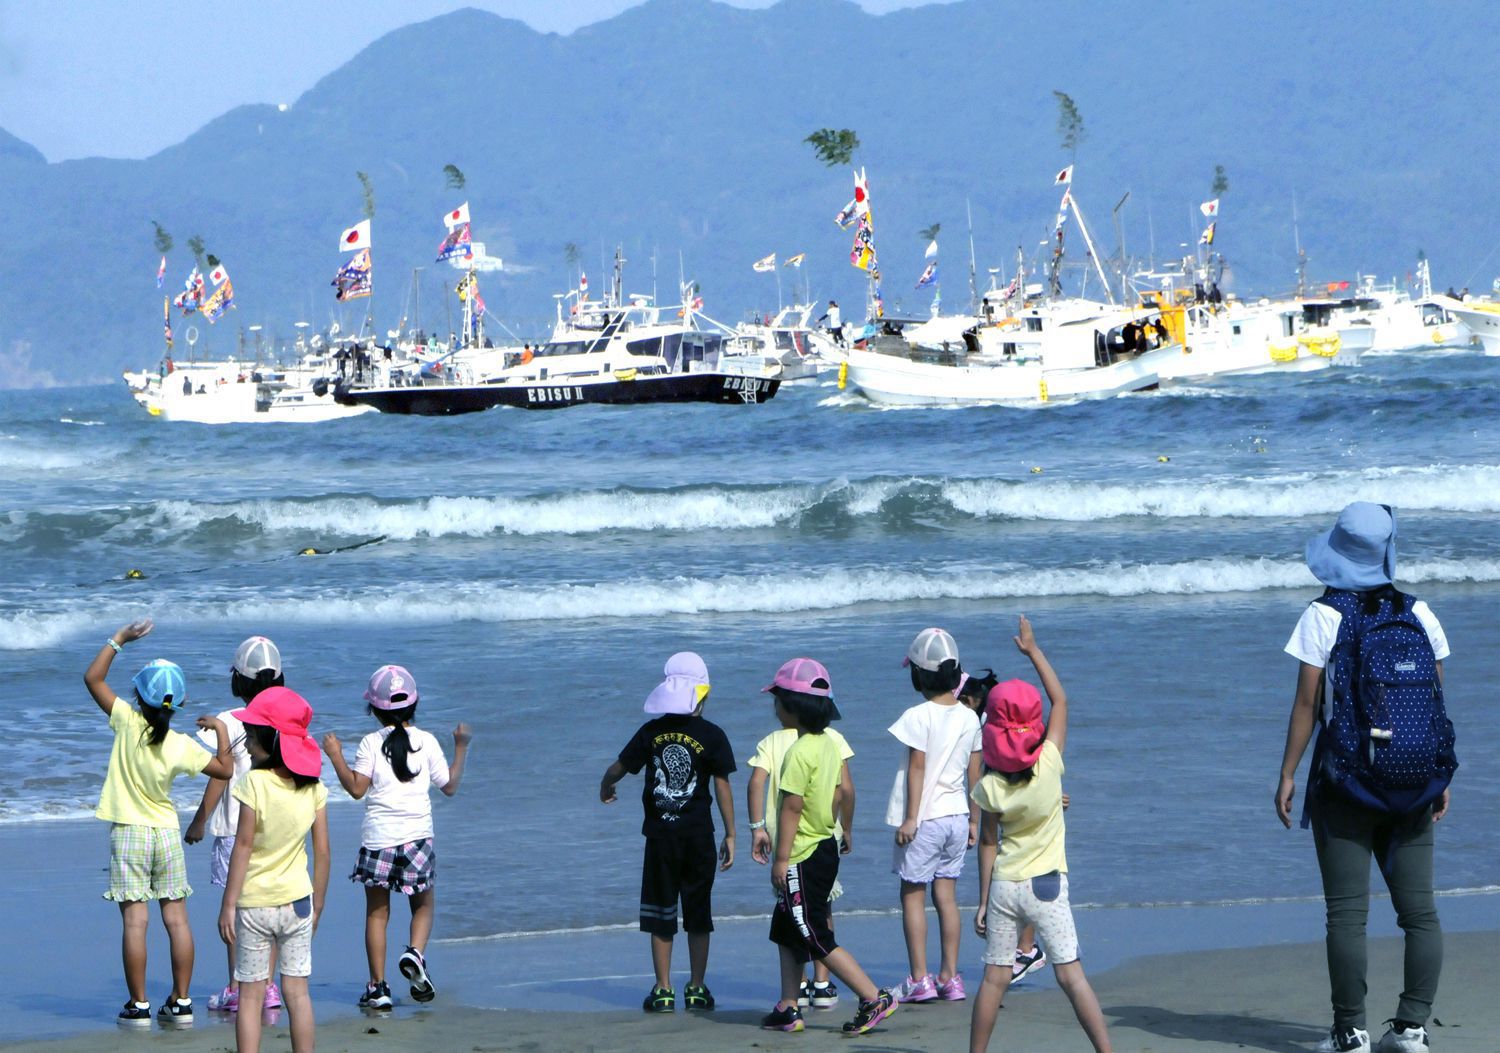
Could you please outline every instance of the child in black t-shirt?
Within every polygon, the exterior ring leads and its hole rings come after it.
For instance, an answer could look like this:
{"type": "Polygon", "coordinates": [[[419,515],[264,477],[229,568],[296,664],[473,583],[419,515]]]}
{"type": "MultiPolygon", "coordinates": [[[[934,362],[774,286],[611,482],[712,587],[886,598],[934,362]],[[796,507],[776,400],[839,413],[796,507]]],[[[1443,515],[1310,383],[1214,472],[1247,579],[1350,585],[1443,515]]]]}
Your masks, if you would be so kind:
{"type": "Polygon", "coordinates": [[[642,1006],[648,1012],[674,1012],[676,998],[670,975],[673,939],[676,934],[679,898],[689,947],[690,979],[684,991],[685,1009],[713,1009],[715,999],[704,984],[712,922],[711,895],[716,870],[728,870],[734,862],[735,832],[732,793],[728,777],[737,767],[725,732],[700,716],[710,688],[706,666],[697,654],[682,651],[666,661],[665,678],[647,698],[644,710],[654,718],[642,725],[601,778],[600,800],[608,805],[616,800],[615,785],[627,774],[636,774],[650,764],[642,794],[645,844],[640,911],[640,929],[650,934],[655,985],[642,1006]],[[726,832],[716,853],[708,784],[710,777],[726,832]]]}

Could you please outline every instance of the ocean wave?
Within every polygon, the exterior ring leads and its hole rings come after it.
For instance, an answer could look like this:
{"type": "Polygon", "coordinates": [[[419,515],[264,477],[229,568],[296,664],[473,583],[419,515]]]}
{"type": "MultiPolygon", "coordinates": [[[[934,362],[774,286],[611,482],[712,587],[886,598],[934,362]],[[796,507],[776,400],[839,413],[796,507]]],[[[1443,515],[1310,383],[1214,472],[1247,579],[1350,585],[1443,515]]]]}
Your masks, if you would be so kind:
{"type": "Polygon", "coordinates": [[[236,542],[254,537],[426,539],[452,537],[587,535],[623,532],[716,531],[818,527],[843,520],[884,520],[899,523],[917,515],[933,521],[991,520],[1089,522],[1123,519],[1230,519],[1301,518],[1334,514],[1351,500],[1396,501],[1404,511],[1500,513],[1500,466],[1416,467],[1228,479],[1180,477],[1176,468],[1151,464],[1152,481],[1121,484],[1032,476],[1021,478],[968,478],[880,477],[812,483],[742,485],[712,484],[653,490],[626,488],[521,496],[443,496],[389,500],[362,494],[223,502],[171,500],[78,513],[36,512],[10,515],[6,541],[23,543],[32,536],[54,545],[101,539],[107,542],[193,540],[236,542]]]}
{"type": "MultiPolygon", "coordinates": [[[[920,572],[881,567],[829,569],[715,577],[638,578],[611,582],[522,586],[476,583],[435,585],[421,582],[364,589],[329,589],[313,596],[263,593],[251,598],[204,602],[189,591],[169,602],[176,622],[245,624],[428,625],[468,621],[491,623],[607,620],[713,614],[782,614],[831,611],[871,604],[1089,596],[1120,598],[1161,595],[1204,595],[1315,587],[1316,581],[1301,561],[1222,558],[1169,563],[1104,563],[1067,567],[946,568],[920,572]]],[[[97,629],[97,609],[83,606],[71,611],[39,613],[26,610],[0,615],[0,650],[31,650],[54,647],[74,635],[97,629]]],[[[1500,559],[1431,559],[1407,561],[1402,568],[1402,583],[1500,582],[1500,559]]]]}

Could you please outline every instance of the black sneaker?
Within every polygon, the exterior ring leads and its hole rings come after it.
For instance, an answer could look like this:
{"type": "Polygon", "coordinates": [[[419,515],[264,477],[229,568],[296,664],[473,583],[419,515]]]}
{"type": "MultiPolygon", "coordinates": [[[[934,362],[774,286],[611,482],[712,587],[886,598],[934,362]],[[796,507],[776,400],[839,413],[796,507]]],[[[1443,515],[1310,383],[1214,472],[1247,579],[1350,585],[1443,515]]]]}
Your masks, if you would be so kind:
{"type": "Polygon", "coordinates": [[[861,999],[856,1017],[842,1026],[842,1033],[847,1036],[865,1034],[894,1013],[899,1008],[899,1004],[891,991],[882,988],[875,999],[867,1001],[861,999]]]}
{"type": "Polygon", "coordinates": [[[182,1027],[191,1026],[194,1021],[194,1013],[191,998],[179,999],[173,999],[169,997],[159,1008],[157,1014],[158,1022],[165,1027],[182,1027]]]}
{"type": "Polygon", "coordinates": [[[152,1019],[150,1002],[141,1002],[127,1001],[117,1016],[118,1024],[135,1027],[149,1027],[152,1019]]]}
{"type": "Polygon", "coordinates": [[[380,1011],[387,1011],[393,1008],[393,999],[386,981],[368,983],[358,1002],[359,1006],[364,1009],[380,1011]]]}
{"type": "Polygon", "coordinates": [[[808,980],[804,979],[800,982],[797,1003],[798,1008],[805,1008],[810,1006],[810,992],[811,986],[808,980]]]}
{"type": "Polygon", "coordinates": [[[435,997],[436,991],[425,968],[425,957],[413,947],[408,946],[399,959],[398,966],[401,973],[411,983],[410,992],[414,1000],[423,1003],[430,1002],[435,997]]]}
{"type": "Polygon", "coordinates": [[[705,985],[688,984],[684,991],[684,1002],[686,1010],[712,1010],[715,1006],[715,1001],[713,995],[705,985]]]}
{"type": "Polygon", "coordinates": [[[670,1013],[675,1011],[675,993],[673,989],[654,986],[643,1002],[644,1011],[652,1013],[670,1013]]]}
{"type": "Polygon", "coordinates": [[[811,1006],[815,1008],[826,1009],[834,1007],[839,1002],[839,989],[832,981],[820,985],[815,983],[811,986],[808,995],[811,1006]]]}
{"type": "Polygon", "coordinates": [[[763,1017],[760,1025],[762,1029],[786,1032],[802,1032],[806,1028],[802,1014],[797,1006],[781,1008],[779,1003],[772,1011],[763,1017]]]}

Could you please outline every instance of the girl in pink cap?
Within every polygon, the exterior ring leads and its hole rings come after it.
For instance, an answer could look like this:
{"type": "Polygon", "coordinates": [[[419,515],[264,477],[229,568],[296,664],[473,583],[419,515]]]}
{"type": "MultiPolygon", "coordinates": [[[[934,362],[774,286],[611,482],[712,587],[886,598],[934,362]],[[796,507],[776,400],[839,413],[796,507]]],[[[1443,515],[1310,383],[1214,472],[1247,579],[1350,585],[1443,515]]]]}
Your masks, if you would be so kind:
{"type": "Polygon", "coordinates": [[[339,739],[330,732],[321,741],[343,787],[355,800],[366,799],[361,848],[351,880],[365,885],[366,905],[365,942],[370,978],[358,1003],[363,1009],[390,1010],[394,1004],[385,976],[390,899],[393,890],[408,897],[411,911],[409,942],[397,963],[415,1001],[430,1002],[437,992],[427,970],[425,951],[432,929],[435,906],[435,854],[430,788],[434,786],[450,797],[457,793],[471,736],[468,725],[461,723],[453,730],[454,758],[450,766],[436,737],[413,724],[420,694],[412,674],[399,665],[385,665],[374,671],[364,695],[369,711],[382,726],[361,739],[352,768],[345,761],[339,739]]]}
{"type": "Polygon", "coordinates": [[[1029,621],[1022,615],[1014,644],[1032,663],[1051,702],[1050,718],[1043,722],[1041,698],[1035,687],[1019,679],[1002,682],[989,691],[982,737],[985,774],[971,795],[982,809],[979,845],[980,904],[975,919],[975,931],[986,940],[984,978],[972,1010],[970,1052],[979,1053],[987,1049],[1004,994],[1011,981],[1019,927],[1032,924],[1052,955],[1055,975],[1096,1053],[1110,1053],[1111,1043],[1099,1003],[1079,961],[1078,942],[1068,896],[1062,778],[1068,714],[1066,693],[1035,639],[1029,621]]]}
{"type": "MultiPolygon", "coordinates": [[[[326,811],[327,791],[319,780],[322,759],[317,744],[307,733],[313,710],[295,691],[279,686],[260,691],[247,707],[233,714],[244,725],[253,767],[231,791],[241,807],[218,924],[220,937],[236,951],[235,974],[245,1006],[262,1005],[274,953],[281,970],[282,999],[289,1012],[293,1053],[312,1053],[315,1041],[315,1022],[308,986],[311,969],[311,943],[325,900],[330,865],[326,811]],[[313,844],[313,871],[310,879],[305,844],[310,830],[313,844]]],[[[239,1012],[236,1019],[237,1053],[259,1053],[262,1024],[259,1012],[239,1012]]]]}

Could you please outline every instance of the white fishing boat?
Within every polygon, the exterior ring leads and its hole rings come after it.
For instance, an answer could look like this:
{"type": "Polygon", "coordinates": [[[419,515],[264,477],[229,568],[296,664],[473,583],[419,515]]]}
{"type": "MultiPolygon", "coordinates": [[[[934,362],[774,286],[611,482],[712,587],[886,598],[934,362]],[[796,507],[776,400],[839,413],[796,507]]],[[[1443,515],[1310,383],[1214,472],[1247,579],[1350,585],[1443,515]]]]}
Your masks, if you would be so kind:
{"type": "Polygon", "coordinates": [[[174,364],[171,372],[125,375],[134,399],[152,416],[165,420],[208,424],[320,422],[355,415],[368,410],[338,404],[332,397],[333,364],[327,357],[316,353],[289,366],[228,360],[216,362],[174,364]]]}
{"type": "Polygon", "coordinates": [[[785,382],[815,379],[820,372],[834,367],[832,356],[833,342],[810,324],[812,304],[793,304],[782,308],[773,318],[739,323],[730,333],[730,343],[725,353],[732,356],[745,355],[759,358],[779,366],[781,379],[785,382]]]}
{"type": "Polygon", "coordinates": [[[1414,284],[1415,295],[1393,281],[1380,286],[1373,275],[1361,275],[1358,281],[1357,301],[1375,328],[1375,339],[1371,351],[1390,352],[1431,347],[1464,347],[1473,342],[1472,332],[1432,293],[1429,262],[1425,258],[1418,261],[1414,284]]]}
{"type": "Polygon", "coordinates": [[[1484,354],[1492,356],[1500,356],[1500,302],[1487,299],[1458,300],[1445,296],[1434,296],[1433,301],[1440,304],[1465,326],[1482,347],[1484,354]]]}

